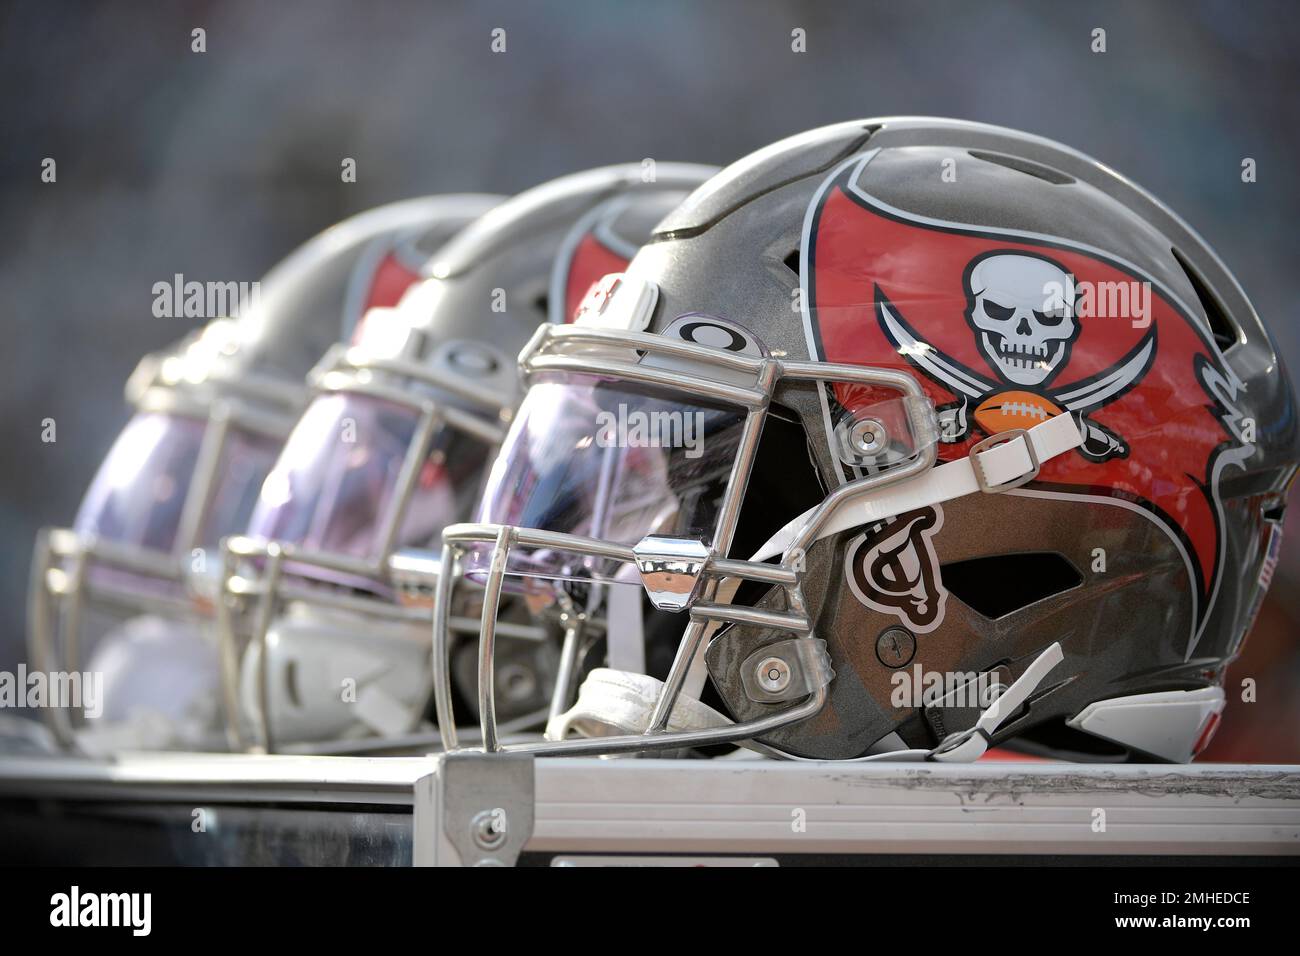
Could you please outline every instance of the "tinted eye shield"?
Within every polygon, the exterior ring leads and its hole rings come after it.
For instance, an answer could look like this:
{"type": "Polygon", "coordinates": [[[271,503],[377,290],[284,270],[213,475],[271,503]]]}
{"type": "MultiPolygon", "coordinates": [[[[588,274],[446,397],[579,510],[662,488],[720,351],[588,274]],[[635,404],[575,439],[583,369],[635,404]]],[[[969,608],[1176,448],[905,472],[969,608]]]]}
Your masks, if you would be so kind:
{"type": "MultiPolygon", "coordinates": [[[[384,402],[408,411],[415,420],[385,513],[368,554],[358,555],[308,548],[295,543],[245,535],[232,536],[223,542],[217,605],[217,625],[228,736],[233,748],[245,749],[251,744],[239,720],[239,659],[250,642],[261,650],[258,678],[262,705],[254,720],[257,745],[269,750],[274,748],[275,732],[267,720],[265,643],[278,609],[287,602],[299,602],[357,616],[370,615],[415,625],[428,621],[427,601],[404,599],[427,586],[437,574],[436,562],[395,551],[402,520],[435,437],[449,429],[485,445],[490,456],[502,440],[512,409],[499,392],[449,369],[390,355],[378,355],[362,347],[334,346],[307,379],[315,395],[346,395],[384,402]],[[348,583],[365,582],[371,594],[360,593],[348,583]],[[402,600],[387,599],[394,591],[402,600]]],[[[477,622],[464,622],[466,629],[477,629],[477,622]]]]}

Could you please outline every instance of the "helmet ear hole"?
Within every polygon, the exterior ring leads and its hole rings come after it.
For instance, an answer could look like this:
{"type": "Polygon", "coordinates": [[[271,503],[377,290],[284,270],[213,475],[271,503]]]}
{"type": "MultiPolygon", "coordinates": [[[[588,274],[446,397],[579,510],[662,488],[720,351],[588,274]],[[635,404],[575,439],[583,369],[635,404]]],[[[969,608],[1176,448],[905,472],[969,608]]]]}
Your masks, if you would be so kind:
{"type": "Polygon", "coordinates": [[[1284,498],[1280,498],[1266,505],[1261,513],[1264,520],[1272,523],[1279,524],[1283,522],[1287,506],[1287,500],[1284,498]]]}

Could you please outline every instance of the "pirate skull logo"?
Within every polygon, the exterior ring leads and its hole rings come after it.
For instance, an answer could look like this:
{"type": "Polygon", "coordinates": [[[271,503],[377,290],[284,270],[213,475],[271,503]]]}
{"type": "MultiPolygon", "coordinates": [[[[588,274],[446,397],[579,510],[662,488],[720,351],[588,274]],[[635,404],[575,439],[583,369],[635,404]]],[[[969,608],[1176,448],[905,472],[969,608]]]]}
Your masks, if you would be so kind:
{"type": "Polygon", "coordinates": [[[937,408],[944,443],[965,442],[973,425],[968,410],[1006,391],[1008,385],[1030,390],[1053,404],[1043,411],[1076,413],[1085,440],[1079,452],[1092,461],[1128,456],[1127,442],[1091,417],[1091,413],[1120,396],[1140,380],[1155,356],[1155,328],[1148,329],[1139,343],[1116,364],[1064,388],[1051,387],[1051,380],[1068,365],[1071,347],[1081,332],[1076,306],[1077,282],[1069,271],[1048,257],[995,249],[971,259],[964,269],[963,280],[967,301],[965,317],[998,380],[994,380],[925,342],[897,311],[878,286],[876,307],[881,328],[900,354],[953,394],[957,401],[937,408]]]}
{"type": "Polygon", "coordinates": [[[991,365],[1007,382],[1024,386],[1044,386],[1066,362],[1070,347],[1081,331],[1075,316],[1075,279],[1066,269],[1045,257],[1007,252],[993,252],[972,260],[964,275],[968,305],[966,314],[991,365]]]}

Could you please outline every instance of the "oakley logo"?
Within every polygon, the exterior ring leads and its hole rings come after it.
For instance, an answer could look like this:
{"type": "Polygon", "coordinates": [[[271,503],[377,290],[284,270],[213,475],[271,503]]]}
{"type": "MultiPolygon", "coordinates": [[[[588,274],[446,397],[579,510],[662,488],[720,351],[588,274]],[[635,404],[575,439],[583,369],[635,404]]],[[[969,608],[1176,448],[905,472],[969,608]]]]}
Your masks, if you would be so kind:
{"type": "Polygon", "coordinates": [[[747,330],[736,324],[720,318],[702,313],[688,313],[678,317],[663,330],[662,334],[667,337],[676,338],[694,344],[754,357],[763,357],[764,350],[747,330]]]}
{"type": "Polygon", "coordinates": [[[942,622],[948,593],[942,586],[932,539],[942,526],[944,513],[940,507],[934,507],[908,512],[875,526],[849,543],[845,567],[847,582],[854,596],[867,607],[897,617],[914,632],[924,633],[934,630],[942,622]]]}
{"type": "Polygon", "coordinates": [[[598,429],[594,440],[599,447],[634,448],[683,448],[686,459],[698,459],[703,451],[704,412],[693,412],[673,411],[647,411],[629,408],[621,402],[615,412],[606,410],[597,413],[596,422],[598,429]]]}
{"type": "Polygon", "coordinates": [[[501,364],[497,357],[484,346],[470,342],[457,342],[448,346],[445,353],[447,363],[458,371],[476,377],[486,377],[495,374],[499,369],[501,364]]]}

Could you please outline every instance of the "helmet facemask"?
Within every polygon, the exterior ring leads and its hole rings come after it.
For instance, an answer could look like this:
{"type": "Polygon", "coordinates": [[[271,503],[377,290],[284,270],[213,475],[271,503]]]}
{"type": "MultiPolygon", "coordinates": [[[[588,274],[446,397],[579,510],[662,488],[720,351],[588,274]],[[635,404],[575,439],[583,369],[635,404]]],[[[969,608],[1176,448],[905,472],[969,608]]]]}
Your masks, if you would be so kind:
{"type": "MultiPolygon", "coordinates": [[[[744,354],[662,336],[581,324],[541,330],[519,359],[530,390],[491,474],[478,523],[445,530],[442,566],[457,569],[439,582],[450,593],[453,580],[483,589],[479,688],[484,748],[502,748],[492,716],[496,602],[501,594],[538,586],[538,580],[590,582],[594,591],[640,585],[656,607],[689,615],[677,654],[644,725],[634,733],[521,745],[550,753],[625,752],[745,741],[809,717],[822,707],[831,673],[803,603],[804,556],[826,520],[861,495],[921,475],[935,463],[936,421],[914,377],[890,370],[784,361],[764,353],[744,354]],[[880,470],[831,493],[776,549],[751,561],[728,558],[765,421],[779,393],[830,381],[855,385],[874,394],[862,419],[872,420],[876,444],[860,441],[880,470]],[[787,704],[765,717],[734,725],[724,717],[712,727],[677,730],[678,704],[702,645],[722,627],[765,627],[786,636],[766,650],[778,675],[755,683],[767,701],[787,704]],[[748,581],[781,595],[773,609],[731,603],[737,587],[748,581]],[[891,420],[896,433],[887,435],[883,421],[891,420]],[[762,560],[780,554],[777,565],[762,560]]],[[[435,665],[445,657],[448,634],[444,616],[435,612],[435,665]]],[[[451,696],[443,665],[434,682],[439,699],[451,696]]],[[[556,697],[552,722],[573,702],[556,697]]],[[[623,302],[639,294],[624,277],[623,302]]],[[[456,746],[454,734],[443,733],[446,746],[456,746]]],[[[565,658],[560,670],[571,671],[575,661],[565,658]]],[[[683,715],[686,726],[705,718],[683,715]]]]}
{"type": "Polygon", "coordinates": [[[422,334],[406,325],[399,310],[374,310],[367,318],[369,341],[330,351],[310,377],[315,396],[266,482],[247,534],[227,539],[223,559],[223,598],[218,619],[229,735],[233,746],[275,749],[280,741],[316,741],[317,748],[364,728],[392,739],[416,732],[428,698],[428,602],[438,566],[423,549],[449,524],[467,513],[512,413],[509,360],[484,342],[441,342],[424,361],[414,359],[422,334]],[[294,671],[319,657],[323,671],[312,678],[294,671]],[[279,655],[267,654],[267,644],[291,641],[279,655]],[[291,651],[297,644],[314,652],[304,657],[291,651]],[[332,666],[349,654],[357,659],[350,665],[332,666]]]}

